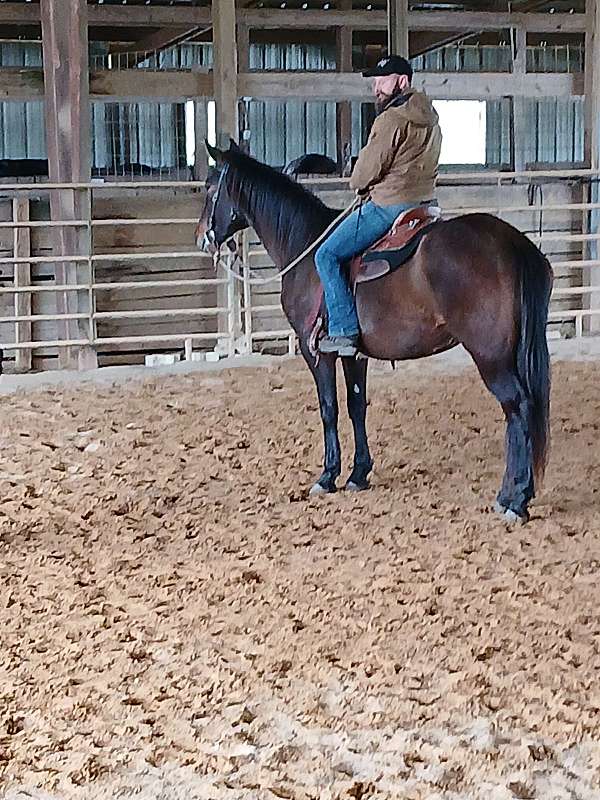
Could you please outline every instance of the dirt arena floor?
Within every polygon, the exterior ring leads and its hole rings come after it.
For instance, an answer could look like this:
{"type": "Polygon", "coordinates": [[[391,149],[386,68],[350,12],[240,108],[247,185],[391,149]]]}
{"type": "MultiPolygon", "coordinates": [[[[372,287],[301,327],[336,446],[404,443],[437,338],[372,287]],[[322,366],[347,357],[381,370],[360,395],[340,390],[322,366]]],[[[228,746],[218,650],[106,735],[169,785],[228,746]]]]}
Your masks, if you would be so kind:
{"type": "MultiPolygon", "coordinates": [[[[556,364],[553,401],[553,453],[545,490],[533,507],[531,524],[510,530],[489,511],[501,477],[503,437],[501,414],[472,369],[454,376],[431,371],[426,364],[376,368],[371,381],[370,431],[376,466],[372,491],[306,500],[321,461],[321,429],[311,378],[298,361],[263,369],[204,373],[110,386],[83,385],[2,397],[0,490],[0,797],[13,799],[263,800],[418,800],[600,799],[600,363],[556,364]]],[[[342,422],[347,469],[350,461],[349,424],[342,422]]]]}

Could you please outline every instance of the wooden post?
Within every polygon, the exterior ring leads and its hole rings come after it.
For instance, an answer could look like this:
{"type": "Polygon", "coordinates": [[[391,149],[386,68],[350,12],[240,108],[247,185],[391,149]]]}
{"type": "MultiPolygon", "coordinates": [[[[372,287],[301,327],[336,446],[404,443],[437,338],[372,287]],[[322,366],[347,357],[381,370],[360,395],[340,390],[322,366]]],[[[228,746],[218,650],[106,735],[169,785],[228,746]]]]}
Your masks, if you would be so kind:
{"type": "Polygon", "coordinates": [[[242,23],[238,23],[237,28],[237,41],[238,63],[238,72],[245,73],[249,71],[250,67],[250,28],[242,23]]]}
{"type": "Polygon", "coordinates": [[[238,79],[236,21],[235,0],[212,0],[212,4],[214,63],[213,69],[214,79],[214,95],[216,106],[217,145],[226,148],[230,137],[237,142],[239,137],[238,124],[238,79]]]}
{"type": "MultiPolygon", "coordinates": [[[[230,138],[237,142],[239,138],[238,105],[238,73],[235,0],[212,0],[213,40],[213,61],[214,93],[216,116],[217,147],[228,148],[230,138]]],[[[230,285],[232,280],[231,276],[225,275],[228,279],[228,284],[218,286],[217,296],[219,308],[228,308],[228,312],[220,313],[218,317],[218,332],[220,336],[217,343],[217,351],[231,355],[232,339],[232,322],[235,311],[235,294],[239,287],[230,285]]]]}
{"type": "MultiPolygon", "coordinates": [[[[41,0],[40,9],[42,27],[45,94],[46,131],[50,181],[56,183],[89,182],[91,170],[91,149],[87,5],[86,0],[41,0]]],[[[90,213],[85,190],[64,189],[52,191],[50,201],[51,219],[65,221],[77,219],[87,219],[90,213]]],[[[85,255],[91,245],[85,229],[57,228],[54,247],[57,255],[85,255]]],[[[60,285],[76,284],[81,273],[87,269],[85,259],[80,265],[57,261],[55,269],[55,281],[60,285]]],[[[60,320],[58,324],[58,338],[68,340],[84,338],[86,334],[76,320],[60,320]]],[[[57,312],[61,314],[78,313],[78,292],[57,292],[57,312]]],[[[59,348],[59,368],[76,368],[79,362],[78,355],[71,347],[59,348]]]]}
{"type": "Polygon", "coordinates": [[[253,345],[252,292],[250,262],[250,235],[248,230],[242,231],[242,251],[243,271],[244,285],[243,283],[244,301],[244,354],[249,355],[253,352],[253,345]]]}
{"type": "Polygon", "coordinates": [[[195,157],[193,175],[195,181],[205,181],[208,173],[208,164],[206,151],[204,142],[207,136],[207,113],[204,98],[197,98],[194,102],[194,121],[195,143],[195,157]]]}
{"type": "Polygon", "coordinates": [[[586,102],[586,115],[585,134],[586,156],[593,170],[600,168],[600,0],[587,0],[587,27],[585,41],[585,70],[584,87],[586,102]]]}
{"type": "MultiPolygon", "coordinates": [[[[352,106],[350,101],[337,102],[336,109],[337,146],[338,165],[341,172],[345,165],[346,158],[352,143],[352,106]]],[[[352,54],[353,32],[351,28],[346,26],[336,29],[336,67],[338,72],[353,72],[352,54]]],[[[352,0],[341,0],[340,9],[352,11],[352,0]]]]}
{"type": "MultiPolygon", "coordinates": [[[[514,170],[520,172],[526,169],[527,142],[532,133],[527,124],[526,105],[526,98],[519,96],[513,96],[512,100],[513,106],[513,146],[514,170]]],[[[522,25],[514,29],[514,48],[513,75],[523,77],[526,73],[526,45],[527,37],[526,30],[522,25]]]]}
{"type": "MultiPolygon", "coordinates": [[[[31,244],[30,229],[26,227],[14,227],[13,252],[15,258],[24,258],[31,255],[31,244]]],[[[32,316],[32,295],[28,292],[17,292],[14,297],[15,316],[32,316]]],[[[15,263],[14,268],[14,285],[16,289],[22,288],[31,285],[31,267],[29,263],[15,263]]],[[[29,197],[17,197],[12,200],[13,210],[13,221],[17,223],[29,221],[29,197]]],[[[26,372],[32,370],[32,350],[16,350],[15,364],[18,372],[26,372]]],[[[15,326],[15,343],[32,341],[32,322],[17,322],[15,326]]]]}
{"type": "Polygon", "coordinates": [[[409,55],[408,0],[388,0],[388,51],[390,54],[401,55],[408,59],[409,55]]]}
{"type": "MultiPolygon", "coordinates": [[[[586,102],[584,147],[586,159],[593,169],[600,170],[600,0],[587,0],[586,6],[587,22],[585,45],[585,96],[586,102]]],[[[584,318],[584,329],[586,333],[596,334],[600,333],[600,315],[584,318]]],[[[600,285],[600,267],[593,266],[584,270],[587,285],[595,286],[600,285]]],[[[600,233],[600,215],[596,208],[589,213],[589,233],[600,233]]],[[[583,306],[595,310],[600,309],[600,292],[594,292],[586,296],[589,302],[583,306]]],[[[598,241],[592,241],[585,254],[586,259],[596,260],[599,256],[600,248],[598,241]]],[[[589,193],[589,199],[596,203],[599,202],[598,182],[594,182],[589,193]]]]}

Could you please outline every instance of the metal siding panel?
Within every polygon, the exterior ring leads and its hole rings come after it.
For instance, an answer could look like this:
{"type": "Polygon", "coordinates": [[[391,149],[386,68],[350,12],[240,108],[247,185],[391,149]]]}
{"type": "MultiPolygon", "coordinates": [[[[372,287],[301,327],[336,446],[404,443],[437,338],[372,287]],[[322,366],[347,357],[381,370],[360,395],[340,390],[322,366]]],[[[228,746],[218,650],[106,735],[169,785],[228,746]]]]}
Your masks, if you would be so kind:
{"type": "Polygon", "coordinates": [[[265,106],[265,159],[267,163],[273,166],[283,166],[285,161],[285,145],[283,139],[281,126],[284,119],[284,103],[277,101],[266,101],[265,106]]]}
{"type": "Polygon", "coordinates": [[[535,98],[525,98],[524,104],[526,119],[526,128],[530,133],[525,143],[525,151],[522,155],[523,161],[529,163],[536,161],[538,157],[537,150],[538,131],[537,112],[537,104],[535,98]]]}
{"type": "Polygon", "coordinates": [[[556,132],[556,159],[558,163],[571,162],[574,157],[573,123],[574,109],[572,102],[569,99],[557,101],[556,132]]]}
{"type": "Polygon", "coordinates": [[[106,104],[97,102],[92,102],[91,106],[92,122],[92,166],[98,168],[107,168],[110,164],[110,153],[107,132],[108,128],[107,123],[107,109],[106,104]]]}
{"type": "Polygon", "coordinates": [[[326,139],[325,154],[337,162],[337,121],[336,104],[331,102],[325,102],[325,117],[326,139]]]}
{"type": "Polygon", "coordinates": [[[537,143],[535,160],[538,162],[546,162],[554,160],[553,140],[550,144],[548,133],[548,126],[550,115],[549,100],[545,98],[536,101],[537,116],[536,135],[537,143]]]}
{"type": "Polygon", "coordinates": [[[320,102],[307,103],[307,152],[314,152],[321,153],[323,152],[326,134],[324,115],[324,103],[320,102]]]}
{"type": "Polygon", "coordinates": [[[572,98],[572,103],[574,115],[574,131],[573,154],[573,158],[575,162],[581,163],[585,160],[584,137],[585,113],[585,99],[580,97],[572,98]]]}
{"type": "Polygon", "coordinates": [[[25,103],[21,102],[6,102],[4,106],[3,128],[4,154],[4,158],[27,158],[27,143],[26,110],[25,103]]]}
{"type": "Polygon", "coordinates": [[[501,163],[501,153],[502,145],[501,141],[502,135],[502,113],[499,101],[488,101],[486,112],[486,163],[494,165],[501,163]]]}
{"type": "Polygon", "coordinates": [[[32,158],[45,158],[47,154],[45,132],[44,105],[44,101],[29,101],[25,103],[26,129],[26,141],[27,157],[32,158]]]}
{"type": "Polygon", "coordinates": [[[285,141],[287,145],[285,159],[286,164],[307,152],[306,133],[306,113],[305,104],[298,102],[288,102],[285,124],[285,141]]]}

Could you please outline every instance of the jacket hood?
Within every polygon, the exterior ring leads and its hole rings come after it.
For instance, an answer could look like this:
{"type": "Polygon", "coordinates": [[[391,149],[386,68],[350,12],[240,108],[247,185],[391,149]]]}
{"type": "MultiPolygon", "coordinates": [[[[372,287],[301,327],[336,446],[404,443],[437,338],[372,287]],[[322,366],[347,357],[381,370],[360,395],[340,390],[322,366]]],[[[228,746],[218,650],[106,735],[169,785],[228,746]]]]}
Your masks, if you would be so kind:
{"type": "Polygon", "coordinates": [[[406,120],[416,125],[427,127],[432,127],[439,123],[439,117],[429,98],[423,93],[413,89],[410,89],[392,100],[385,110],[389,110],[393,109],[396,113],[400,113],[406,120]]]}

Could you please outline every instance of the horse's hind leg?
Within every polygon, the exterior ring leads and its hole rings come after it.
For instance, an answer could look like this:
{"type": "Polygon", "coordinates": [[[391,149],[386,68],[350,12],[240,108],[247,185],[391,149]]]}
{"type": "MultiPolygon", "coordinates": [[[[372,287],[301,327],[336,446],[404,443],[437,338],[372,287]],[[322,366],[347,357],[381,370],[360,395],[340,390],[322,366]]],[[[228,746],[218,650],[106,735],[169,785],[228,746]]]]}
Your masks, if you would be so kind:
{"type": "Polygon", "coordinates": [[[347,489],[356,491],[369,488],[368,476],[372,470],[373,464],[369,449],[366,427],[367,389],[367,376],[368,360],[363,358],[342,358],[347,394],[347,408],[353,427],[355,443],[355,452],[353,469],[346,484],[347,489]]]}
{"type": "Polygon", "coordinates": [[[528,520],[528,504],[534,496],[534,474],[532,445],[529,427],[530,413],[530,404],[516,372],[513,368],[477,363],[480,373],[486,385],[501,404],[507,422],[506,441],[506,468],[501,489],[497,498],[497,508],[509,521],[528,520]]]}

